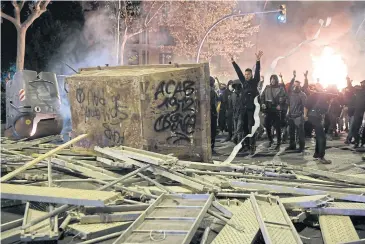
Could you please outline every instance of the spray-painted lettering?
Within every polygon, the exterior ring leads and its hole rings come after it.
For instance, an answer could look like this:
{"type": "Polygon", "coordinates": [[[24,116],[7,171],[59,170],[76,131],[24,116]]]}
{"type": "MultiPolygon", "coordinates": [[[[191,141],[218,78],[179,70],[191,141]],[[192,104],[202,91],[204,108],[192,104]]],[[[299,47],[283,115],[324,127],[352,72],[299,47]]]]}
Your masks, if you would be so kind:
{"type": "Polygon", "coordinates": [[[80,104],[84,102],[85,98],[85,94],[83,88],[77,88],[76,91],[76,99],[80,104]]]}
{"type": "Polygon", "coordinates": [[[82,105],[83,115],[85,123],[95,123],[101,123],[101,125],[104,130],[104,136],[109,140],[111,144],[115,145],[119,145],[123,144],[124,140],[124,129],[122,129],[122,124],[124,120],[128,119],[128,108],[122,103],[120,94],[114,94],[106,93],[104,89],[99,90],[91,88],[91,89],[78,88],[76,91],[76,99],[78,103],[82,105]]]}
{"type": "Polygon", "coordinates": [[[105,123],[103,123],[104,131],[104,136],[108,139],[115,145],[122,145],[124,141],[124,136],[121,136],[120,132],[119,131],[112,128],[111,128],[109,124],[105,123]]]}
{"type": "Polygon", "coordinates": [[[157,87],[153,99],[158,100],[161,95],[163,100],[156,108],[167,111],[157,118],[154,124],[154,130],[157,132],[171,131],[173,135],[167,138],[167,142],[174,144],[181,141],[191,142],[191,135],[195,132],[196,116],[195,89],[195,82],[187,80],[182,82],[177,82],[173,80],[169,80],[168,82],[162,80],[157,87]]]}

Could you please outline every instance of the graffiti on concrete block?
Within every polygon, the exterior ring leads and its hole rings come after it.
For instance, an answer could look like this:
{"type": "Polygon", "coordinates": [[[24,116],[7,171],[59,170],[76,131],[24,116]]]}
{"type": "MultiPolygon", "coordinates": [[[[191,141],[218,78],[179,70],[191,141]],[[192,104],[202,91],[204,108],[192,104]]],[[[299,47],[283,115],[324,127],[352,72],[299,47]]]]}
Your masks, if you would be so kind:
{"type": "Polygon", "coordinates": [[[80,87],[76,89],[76,101],[80,104],[82,108],[84,113],[78,116],[83,116],[85,123],[100,123],[104,131],[104,137],[108,139],[112,145],[119,145],[123,144],[124,140],[124,134],[121,130],[122,124],[124,120],[128,119],[127,107],[121,101],[120,94],[113,94],[107,93],[106,95],[105,89],[85,88],[80,87]]]}
{"type": "Polygon", "coordinates": [[[157,132],[162,132],[169,131],[173,134],[166,139],[168,143],[175,144],[179,142],[185,141],[189,143],[191,142],[191,137],[195,131],[196,117],[195,85],[195,82],[188,80],[181,82],[177,82],[173,80],[166,81],[161,81],[157,87],[153,99],[158,100],[162,98],[162,102],[156,106],[158,109],[164,111],[156,120],[154,124],[154,130],[157,132]]]}

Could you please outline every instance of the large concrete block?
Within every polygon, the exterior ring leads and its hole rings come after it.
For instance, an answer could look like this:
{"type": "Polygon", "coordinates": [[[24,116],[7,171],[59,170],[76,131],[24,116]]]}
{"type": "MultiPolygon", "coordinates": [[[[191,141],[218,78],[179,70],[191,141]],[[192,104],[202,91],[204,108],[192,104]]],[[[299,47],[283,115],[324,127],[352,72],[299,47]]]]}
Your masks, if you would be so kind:
{"type": "Polygon", "coordinates": [[[192,160],[211,161],[210,139],[209,64],[191,64],[177,66],[171,65],[125,66],[80,69],[80,73],[67,78],[71,108],[73,136],[85,133],[91,134],[88,138],[80,142],[78,146],[91,148],[97,145],[101,147],[122,145],[168,154],[172,153],[179,158],[192,160]]]}

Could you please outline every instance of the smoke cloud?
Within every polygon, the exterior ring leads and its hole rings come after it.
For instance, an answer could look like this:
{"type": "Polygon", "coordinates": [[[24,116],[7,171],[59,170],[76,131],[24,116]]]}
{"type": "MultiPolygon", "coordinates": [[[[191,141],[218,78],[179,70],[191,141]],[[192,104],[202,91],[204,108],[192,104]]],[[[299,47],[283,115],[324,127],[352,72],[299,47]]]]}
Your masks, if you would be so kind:
{"type": "MultiPolygon", "coordinates": [[[[317,22],[322,18],[325,22],[328,16],[332,18],[331,24],[327,27],[322,29],[318,39],[302,46],[291,56],[279,61],[274,73],[278,74],[282,73],[285,82],[289,82],[292,77],[292,71],[297,70],[297,79],[303,81],[304,77],[302,74],[307,70],[311,73],[313,69],[312,55],[320,55],[325,47],[328,46],[334,49],[336,53],[341,55],[348,68],[349,74],[356,84],[365,79],[365,70],[362,68],[365,61],[365,23],[355,38],[355,34],[361,22],[365,16],[365,2],[320,2],[314,1],[310,2],[306,1],[302,2],[268,2],[267,0],[265,10],[279,9],[279,4],[286,4],[287,12],[287,24],[281,24],[276,20],[277,14],[258,15],[255,19],[256,24],[260,24],[260,32],[252,37],[252,41],[256,46],[248,51],[240,58],[238,62],[242,69],[253,66],[255,62],[255,54],[256,49],[264,51],[261,72],[263,74],[268,71],[272,61],[279,56],[284,56],[300,43],[306,40],[312,39],[320,26],[317,22]]],[[[262,11],[266,2],[240,2],[240,7],[242,12],[255,11],[262,11]]],[[[268,84],[267,76],[264,83],[268,84]]],[[[311,80],[308,82],[315,82],[311,80]]]]}

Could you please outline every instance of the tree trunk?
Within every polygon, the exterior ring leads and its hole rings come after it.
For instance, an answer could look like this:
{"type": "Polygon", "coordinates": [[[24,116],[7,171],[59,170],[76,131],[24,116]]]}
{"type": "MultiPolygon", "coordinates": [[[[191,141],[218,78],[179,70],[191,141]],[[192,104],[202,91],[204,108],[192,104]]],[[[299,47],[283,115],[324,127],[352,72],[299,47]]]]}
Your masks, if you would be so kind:
{"type": "Polygon", "coordinates": [[[17,71],[25,70],[24,69],[24,65],[25,51],[25,47],[26,33],[27,29],[23,27],[19,27],[21,28],[17,28],[17,52],[16,67],[17,71]]]}
{"type": "Polygon", "coordinates": [[[124,58],[125,46],[128,38],[125,34],[123,37],[123,41],[121,46],[120,59],[120,65],[124,65],[124,58]]]}
{"type": "Polygon", "coordinates": [[[117,48],[116,53],[116,58],[117,64],[118,66],[120,62],[119,61],[119,56],[120,40],[120,18],[121,4],[121,0],[118,0],[118,6],[117,23],[117,39],[116,50],[117,48]]]}

